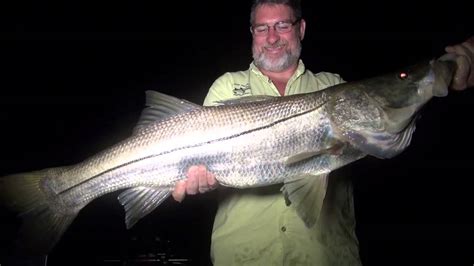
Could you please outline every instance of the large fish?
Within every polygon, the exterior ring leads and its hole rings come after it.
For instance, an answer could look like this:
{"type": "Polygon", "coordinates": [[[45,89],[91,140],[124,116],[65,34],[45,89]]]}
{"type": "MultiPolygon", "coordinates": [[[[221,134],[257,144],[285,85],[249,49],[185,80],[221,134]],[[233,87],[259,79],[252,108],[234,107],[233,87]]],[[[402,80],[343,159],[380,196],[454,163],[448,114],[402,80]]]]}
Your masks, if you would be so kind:
{"type": "Polygon", "coordinates": [[[35,253],[48,253],[84,206],[102,195],[119,190],[123,190],[117,198],[126,211],[126,225],[128,229],[168,198],[176,183],[185,178],[187,169],[192,165],[203,164],[214,173],[220,185],[242,188],[265,186],[283,182],[282,190],[289,204],[294,207],[307,226],[313,226],[321,209],[325,195],[328,175],[331,171],[368,155],[384,158],[390,158],[402,152],[409,144],[415,128],[415,119],[421,107],[434,96],[445,96],[452,77],[453,66],[451,61],[432,60],[393,73],[356,82],[345,83],[317,92],[281,97],[260,96],[228,101],[213,107],[204,107],[153,91],[147,91],[147,105],[132,135],[119,143],[75,165],[48,169],[3,177],[0,182],[0,194],[3,203],[19,212],[24,217],[20,236],[26,249],[35,253]]]}

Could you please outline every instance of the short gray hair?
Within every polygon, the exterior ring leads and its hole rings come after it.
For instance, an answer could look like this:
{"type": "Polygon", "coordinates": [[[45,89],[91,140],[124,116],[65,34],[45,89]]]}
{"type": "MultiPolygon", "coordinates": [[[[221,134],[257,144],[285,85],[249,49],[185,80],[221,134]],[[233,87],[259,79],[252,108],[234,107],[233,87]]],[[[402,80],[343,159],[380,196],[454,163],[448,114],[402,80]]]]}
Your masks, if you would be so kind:
{"type": "Polygon", "coordinates": [[[250,19],[250,24],[253,25],[255,21],[255,12],[257,8],[258,7],[262,5],[268,4],[269,5],[285,5],[289,7],[293,12],[294,18],[297,20],[302,18],[302,14],[301,1],[299,0],[255,0],[251,8],[250,19]]]}

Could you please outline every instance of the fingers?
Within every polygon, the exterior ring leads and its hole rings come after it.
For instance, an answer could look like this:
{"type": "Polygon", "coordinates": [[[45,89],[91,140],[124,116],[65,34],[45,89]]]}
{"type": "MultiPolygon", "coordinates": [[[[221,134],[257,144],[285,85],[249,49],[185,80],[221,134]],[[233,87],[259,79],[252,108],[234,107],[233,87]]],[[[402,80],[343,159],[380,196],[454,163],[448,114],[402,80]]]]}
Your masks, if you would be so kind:
{"type": "Polygon", "coordinates": [[[211,172],[207,171],[207,168],[203,165],[199,165],[197,166],[191,166],[188,171],[188,179],[193,181],[192,185],[188,185],[187,192],[189,194],[205,193],[217,187],[217,182],[214,176],[211,172]]]}
{"type": "Polygon", "coordinates": [[[471,64],[469,60],[466,56],[458,56],[456,59],[457,68],[456,69],[453,80],[451,84],[451,88],[455,90],[463,90],[469,87],[469,83],[473,84],[472,83],[473,76],[471,74],[471,64]]]}
{"type": "Polygon", "coordinates": [[[186,181],[184,180],[180,180],[182,181],[178,181],[175,187],[173,193],[172,191],[172,196],[176,201],[181,202],[184,200],[186,193],[186,181]]]}
{"type": "Polygon", "coordinates": [[[201,166],[191,166],[188,170],[187,174],[188,180],[187,178],[186,192],[187,194],[194,195],[198,193],[199,186],[201,175],[205,174],[201,168],[201,166]]]}
{"type": "Polygon", "coordinates": [[[185,198],[186,194],[193,195],[200,193],[204,193],[214,189],[218,186],[217,180],[216,180],[214,175],[210,172],[206,170],[208,169],[203,165],[196,165],[190,167],[187,172],[187,179],[177,183],[172,194],[173,198],[180,203],[185,198]]]}
{"type": "Polygon", "coordinates": [[[215,177],[211,172],[206,172],[208,173],[207,176],[207,183],[209,187],[210,190],[216,189],[218,185],[217,181],[215,177]]]}
{"type": "Polygon", "coordinates": [[[208,192],[210,190],[207,179],[208,173],[206,167],[202,166],[198,166],[198,171],[197,169],[198,175],[198,183],[199,181],[198,188],[199,192],[202,193],[208,192]]]}
{"type": "Polygon", "coordinates": [[[474,86],[474,65],[473,67],[474,59],[474,35],[463,43],[457,45],[449,46],[445,48],[446,52],[454,54],[457,56],[455,61],[457,65],[453,80],[451,84],[451,88],[457,90],[462,90],[468,87],[474,86]]]}

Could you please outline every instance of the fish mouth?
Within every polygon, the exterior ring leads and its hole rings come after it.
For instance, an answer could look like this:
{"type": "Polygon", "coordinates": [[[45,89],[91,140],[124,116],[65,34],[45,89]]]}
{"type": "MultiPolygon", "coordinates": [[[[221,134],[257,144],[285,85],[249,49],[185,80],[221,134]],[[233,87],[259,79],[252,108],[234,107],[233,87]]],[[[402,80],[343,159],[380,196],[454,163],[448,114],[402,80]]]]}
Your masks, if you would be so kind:
{"type": "Polygon", "coordinates": [[[430,60],[430,66],[429,71],[426,76],[417,83],[418,88],[417,93],[421,98],[423,102],[428,101],[432,97],[444,97],[448,95],[448,87],[451,81],[452,73],[447,63],[434,60],[430,60]]]}

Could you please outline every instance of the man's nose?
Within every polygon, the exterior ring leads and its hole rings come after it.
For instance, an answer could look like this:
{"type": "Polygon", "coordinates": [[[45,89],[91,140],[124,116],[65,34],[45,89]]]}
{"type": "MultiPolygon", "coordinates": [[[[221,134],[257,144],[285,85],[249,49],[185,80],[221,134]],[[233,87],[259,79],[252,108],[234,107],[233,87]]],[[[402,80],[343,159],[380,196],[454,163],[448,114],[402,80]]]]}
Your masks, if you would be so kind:
{"type": "Polygon", "coordinates": [[[275,43],[280,39],[280,35],[279,34],[274,28],[275,27],[269,27],[268,32],[267,38],[267,42],[271,44],[275,43]]]}

